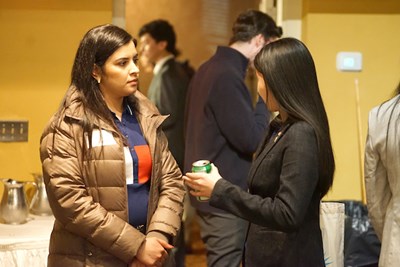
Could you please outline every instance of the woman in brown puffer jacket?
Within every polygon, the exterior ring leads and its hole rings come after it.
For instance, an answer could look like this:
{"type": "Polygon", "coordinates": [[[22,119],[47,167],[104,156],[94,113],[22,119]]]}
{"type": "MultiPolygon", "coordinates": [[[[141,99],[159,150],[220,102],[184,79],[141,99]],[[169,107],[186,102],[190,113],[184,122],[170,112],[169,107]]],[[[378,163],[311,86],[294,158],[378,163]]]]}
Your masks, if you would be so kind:
{"type": "Polygon", "coordinates": [[[137,90],[139,71],[137,64],[137,53],[134,40],[124,29],[111,25],[102,25],[88,31],[79,46],[73,66],[71,84],[59,109],[47,125],[41,138],[40,153],[48,198],[56,220],[51,236],[49,249],[48,266],[66,267],[75,266],[168,266],[173,257],[168,257],[168,252],[172,247],[171,242],[179,230],[183,208],[184,188],[181,174],[175,161],[168,149],[167,139],[161,130],[161,125],[167,116],[161,116],[152,103],[137,90]]]}

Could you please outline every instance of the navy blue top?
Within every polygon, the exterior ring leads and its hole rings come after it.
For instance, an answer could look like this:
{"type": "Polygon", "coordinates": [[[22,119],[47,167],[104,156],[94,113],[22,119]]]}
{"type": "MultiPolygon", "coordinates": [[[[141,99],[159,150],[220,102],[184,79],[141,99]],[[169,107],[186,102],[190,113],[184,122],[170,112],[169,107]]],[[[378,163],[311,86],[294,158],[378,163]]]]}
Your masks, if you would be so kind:
{"type": "Polygon", "coordinates": [[[114,115],[114,120],[121,133],[124,135],[128,142],[129,146],[129,150],[132,157],[133,165],[133,184],[127,184],[128,198],[128,205],[129,223],[135,227],[146,225],[148,205],[149,190],[150,186],[151,165],[152,165],[149,147],[143,135],[138,120],[127,104],[127,106],[122,114],[121,121],[114,115]]]}

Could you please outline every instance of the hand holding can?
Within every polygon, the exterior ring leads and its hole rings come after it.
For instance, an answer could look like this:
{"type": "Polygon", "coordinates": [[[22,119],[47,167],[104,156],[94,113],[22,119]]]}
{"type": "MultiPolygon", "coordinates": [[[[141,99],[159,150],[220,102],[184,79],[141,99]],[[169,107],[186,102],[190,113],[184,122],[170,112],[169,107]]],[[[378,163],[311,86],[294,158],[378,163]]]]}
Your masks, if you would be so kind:
{"type": "MultiPolygon", "coordinates": [[[[206,160],[198,160],[192,164],[192,172],[195,173],[210,173],[211,171],[211,165],[210,161],[206,160]]],[[[200,201],[207,201],[210,199],[207,197],[197,197],[197,200],[200,201]]]]}

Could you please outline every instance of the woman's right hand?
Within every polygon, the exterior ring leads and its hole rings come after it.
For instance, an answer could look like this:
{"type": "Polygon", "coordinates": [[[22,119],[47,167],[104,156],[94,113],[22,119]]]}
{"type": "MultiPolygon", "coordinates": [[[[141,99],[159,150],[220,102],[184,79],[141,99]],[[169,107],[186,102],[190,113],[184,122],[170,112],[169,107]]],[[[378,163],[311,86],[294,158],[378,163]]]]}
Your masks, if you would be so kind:
{"type": "MultiPolygon", "coordinates": [[[[167,258],[168,254],[167,249],[171,249],[174,247],[163,240],[154,237],[150,237],[145,239],[145,240],[140,247],[137,253],[136,257],[140,262],[146,266],[154,266],[161,267],[167,258]]],[[[142,266],[140,265],[131,265],[131,267],[138,266],[142,266]]],[[[135,259],[132,263],[133,264],[135,263],[135,259]]]]}
{"type": "Polygon", "coordinates": [[[217,167],[213,164],[211,164],[212,168],[210,173],[204,173],[200,172],[196,173],[190,172],[186,173],[183,177],[184,180],[186,185],[187,185],[191,188],[190,193],[192,195],[198,197],[210,197],[217,181],[222,178],[217,167]]]}

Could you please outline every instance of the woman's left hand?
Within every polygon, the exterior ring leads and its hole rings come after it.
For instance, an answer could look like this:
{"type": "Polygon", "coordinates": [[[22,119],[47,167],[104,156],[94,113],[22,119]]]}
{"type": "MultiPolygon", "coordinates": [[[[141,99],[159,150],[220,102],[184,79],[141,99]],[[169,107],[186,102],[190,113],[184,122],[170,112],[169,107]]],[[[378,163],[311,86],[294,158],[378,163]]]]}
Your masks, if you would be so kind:
{"type": "Polygon", "coordinates": [[[201,172],[197,173],[190,172],[186,173],[183,177],[184,180],[186,185],[188,186],[193,190],[190,190],[190,194],[197,197],[210,197],[215,185],[218,180],[222,178],[219,173],[217,167],[213,164],[211,164],[212,168],[210,173],[205,173],[201,172]]]}

